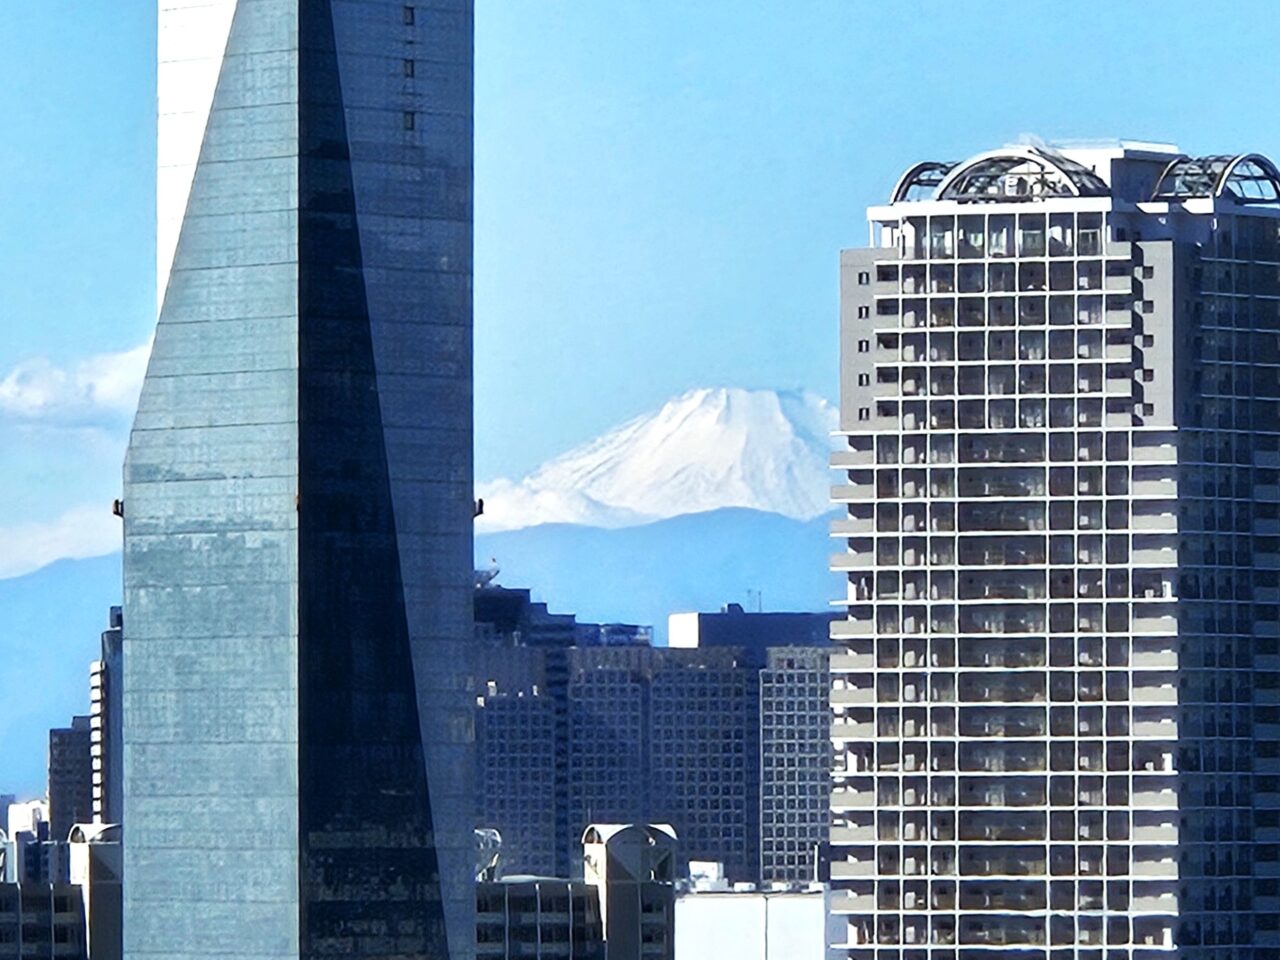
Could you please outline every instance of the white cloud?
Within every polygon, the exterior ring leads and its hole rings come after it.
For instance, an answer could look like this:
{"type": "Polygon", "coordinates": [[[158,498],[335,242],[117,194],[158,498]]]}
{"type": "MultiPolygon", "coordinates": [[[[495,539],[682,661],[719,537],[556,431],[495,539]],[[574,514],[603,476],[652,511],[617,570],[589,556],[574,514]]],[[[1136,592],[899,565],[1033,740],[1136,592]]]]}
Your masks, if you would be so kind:
{"type": "Polygon", "coordinates": [[[113,553],[121,548],[121,521],[113,515],[109,503],[79,505],[49,522],[31,522],[0,528],[0,580],[22,576],[62,559],[84,559],[113,553]]]}
{"type": "Polygon", "coordinates": [[[150,341],[128,351],[96,355],[66,367],[59,367],[46,358],[36,358],[19,363],[0,380],[0,417],[18,420],[80,424],[127,420],[134,413],[151,348],[150,341]]]}

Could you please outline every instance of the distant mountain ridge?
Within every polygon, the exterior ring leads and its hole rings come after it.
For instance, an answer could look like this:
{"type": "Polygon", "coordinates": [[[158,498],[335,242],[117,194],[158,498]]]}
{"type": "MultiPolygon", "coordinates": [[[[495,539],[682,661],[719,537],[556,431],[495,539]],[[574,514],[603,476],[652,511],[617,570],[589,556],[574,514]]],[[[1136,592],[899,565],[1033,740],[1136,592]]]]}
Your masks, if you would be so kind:
{"type": "Polygon", "coordinates": [[[117,553],[85,560],[61,560],[34,573],[0,581],[0,612],[4,633],[0,645],[5,665],[0,671],[0,793],[14,792],[24,799],[44,795],[49,728],[69,725],[72,717],[89,713],[89,663],[100,655],[100,633],[107,628],[109,608],[121,603],[121,555],[117,553]]]}
{"type": "Polygon", "coordinates": [[[495,562],[500,569],[498,584],[532,588],[536,599],[547,601],[552,612],[575,613],[585,622],[626,622],[654,626],[656,642],[665,643],[668,616],[673,612],[715,611],[730,601],[771,611],[824,611],[842,593],[838,577],[826,571],[830,539],[828,514],[804,522],[775,514],[739,508],[729,508],[612,530],[571,524],[553,524],[476,536],[476,554],[480,567],[495,562]]]}
{"type": "MultiPolygon", "coordinates": [[[[476,554],[480,568],[496,558],[501,585],[530,588],[556,612],[577,613],[585,622],[628,622],[654,626],[657,641],[664,642],[667,616],[673,612],[712,611],[733,600],[768,610],[821,611],[840,593],[838,579],[828,572],[828,455],[837,412],[825,399],[806,391],[696,389],[551,461],[517,482],[504,480],[479,487],[487,508],[477,527],[476,554]]],[[[9,667],[0,676],[0,791],[34,795],[43,789],[48,729],[88,710],[87,670],[110,606],[121,601],[120,553],[91,560],[63,560],[27,576],[0,581],[0,614],[9,637],[2,646],[9,667]]]]}
{"type": "Polygon", "coordinates": [[[639,416],[553,459],[517,481],[502,479],[479,485],[477,493],[485,502],[485,512],[476,524],[478,534],[557,523],[616,528],[727,508],[745,508],[806,521],[828,511],[828,459],[832,446],[830,434],[837,426],[837,411],[829,401],[808,391],[747,390],[739,388],[698,388],[673,399],[658,410],[639,416]]]}

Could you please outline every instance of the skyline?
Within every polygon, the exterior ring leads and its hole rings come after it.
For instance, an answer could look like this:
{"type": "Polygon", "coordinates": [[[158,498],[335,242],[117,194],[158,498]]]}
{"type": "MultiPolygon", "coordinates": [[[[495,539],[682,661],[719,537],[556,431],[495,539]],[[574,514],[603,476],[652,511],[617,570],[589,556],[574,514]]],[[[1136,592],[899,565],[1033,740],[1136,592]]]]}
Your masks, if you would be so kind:
{"type": "MultiPolygon", "coordinates": [[[[890,14],[825,1],[787,12],[733,9],[725,2],[699,8],[680,32],[677,4],[659,3],[623,14],[561,3],[559,17],[537,18],[538,4],[481,2],[477,14],[477,480],[518,479],[536,465],[690,389],[718,384],[809,388],[834,401],[838,250],[865,241],[865,205],[884,201],[900,171],[921,157],[959,158],[1033,131],[1046,138],[1115,134],[1178,141],[1185,151],[1244,148],[1280,153],[1280,120],[1225,90],[1260,88],[1280,69],[1263,53],[1280,32],[1260,2],[1238,8],[1255,29],[1238,38],[1239,57],[1213,57],[1207,36],[1169,12],[1155,19],[1093,3],[1067,14],[1046,9],[1043,29],[1026,36],[991,4],[967,5],[988,51],[1003,54],[1009,69],[990,95],[971,99],[962,84],[937,90],[938,76],[958,75],[969,54],[941,37],[980,35],[950,9],[900,22],[890,14]],[[628,321],[599,324],[595,339],[583,335],[607,284],[580,282],[594,271],[629,294],[628,321]],[[797,334],[789,353],[778,348],[777,302],[793,296],[797,334]],[[679,298],[704,311],[687,330],[658,322],[679,298]],[[615,253],[596,239],[613,218],[626,241],[615,253]],[[893,116],[915,110],[939,118],[934,125],[893,125],[893,116]],[[734,27],[716,46],[706,40],[717,19],[734,27]],[[634,295],[651,287],[669,292],[656,304],[634,295]],[[663,347],[661,362],[637,338],[644,334],[663,347]],[[685,245],[664,253],[666,225],[685,245]],[[1051,56],[1055,35],[1075,59],[1051,56]],[[1067,64],[1062,76],[1043,71],[1040,63],[1067,64]],[[1035,85],[1015,80],[1035,66],[1035,85]],[[693,254],[723,247],[717,261],[693,254]],[[894,132],[882,141],[866,134],[878,128],[894,132]],[[577,352],[553,357],[567,340],[577,352]]],[[[79,8],[65,0],[12,0],[0,42],[0,107],[13,149],[0,155],[0,314],[10,335],[0,345],[0,530],[9,547],[0,558],[0,583],[61,558],[117,551],[120,529],[108,506],[119,493],[124,444],[154,320],[154,9],[79,8]]],[[[81,697],[83,667],[73,652],[94,644],[106,605],[50,631],[8,639],[4,651],[35,666],[77,659],[66,693],[81,697]]],[[[28,718],[34,691],[15,677],[0,732],[28,718]]],[[[0,617],[31,623],[31,613],[12,590],[0,595],[0,617]]]]}
{"type": "MultiPolygon", "coordinates": [[[[519,477],[543,461],[690,388],[719,385],[808,389],[835,398],[834,332],[836,252],[865,238],[864,206],[883,200],[899,171],[919,156],[958,157],[1029,131],[1046,139],[1117,136],[1176,141],[1189,153],[1237,145],[1276,153],[1280,123],[1234,92],[1263,87],[1277,68],[1263,54],[1280,32],[1259,2],[1237,8],[1254,29],[1237,38],[1239,56],[1223,61],[1179,5],[1157,20],[1095,3],[1063,13],[1045,4],[1034,32],[985,2],[908,19],[858,3],[816,2],[796,8],[749,11],[716,2],[690,12],[669,1],[626,12],[562,3],[548,16],[542,4],[482,2],[477,15],[477,480],[519,477]],[[990,61],[1008,64],[974,97],[972,84],[943,82],[990,61]],[[911,127],[893,120],[926,111],[939,122],[911,127]],[[982,48],[942,41],[953,36],[982,37],[982,48]]],[[[80,11],[70,4],[15,0],[11,28],[0,40],[0,104],[16,148],[0,161],[0,205],[9,227],[0,243],[0,304],[11,335],[0,349],[0,493],[11,507],[1,524],[15,554],[26,555],[58,531],[42,560],[109,550],[117,531],[101,508],[119,493],[119,467],[135,384],[153,321],[154,11],[80,11]]]]}

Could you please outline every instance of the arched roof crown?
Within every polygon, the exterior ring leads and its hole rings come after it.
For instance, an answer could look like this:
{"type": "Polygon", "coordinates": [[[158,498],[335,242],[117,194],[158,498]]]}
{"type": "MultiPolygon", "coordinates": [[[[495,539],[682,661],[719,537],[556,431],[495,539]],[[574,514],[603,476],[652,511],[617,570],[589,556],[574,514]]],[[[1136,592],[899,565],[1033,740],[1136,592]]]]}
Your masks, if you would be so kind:
{"type": "Polygon", "coordinates": [[[935,192],[936,199],[947,199],[965,202],[1002,202],[1031,200],[1059,196],[1109,196],[1110,189],[1105,181],[1090,169],[1054,151],[1041,147],[1027,146],[1023,147],[1006,147],[980,154],[960,164],[955,165],[939,183],[935,192]]]}
{"type": "Polygon", "coordinates": [[[1172,160],[1159,178],[1152,200],[1178,201],[1193,198],[1229,197],[1242,204],[1270,204],[1280,202],[1280,171],[1266,156],[1256,154],[1216,155],[1195,158],[1184,156],[1172,160]]]}

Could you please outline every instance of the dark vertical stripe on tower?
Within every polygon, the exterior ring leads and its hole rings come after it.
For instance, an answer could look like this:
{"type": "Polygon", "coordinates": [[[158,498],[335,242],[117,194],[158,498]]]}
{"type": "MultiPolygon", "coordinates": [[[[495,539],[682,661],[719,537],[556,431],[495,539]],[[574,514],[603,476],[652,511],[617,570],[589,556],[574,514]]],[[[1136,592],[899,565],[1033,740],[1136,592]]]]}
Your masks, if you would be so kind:
{"type": "Polygon", "coordinates": [[[301,920],[301,957],[341,956],[385,960],[443,960],[448,954],[383,424],[378,390],[338,58],[329,0],[302,0],[299,24],[299,340],[300,390],[299,613],[301,920]]]}

